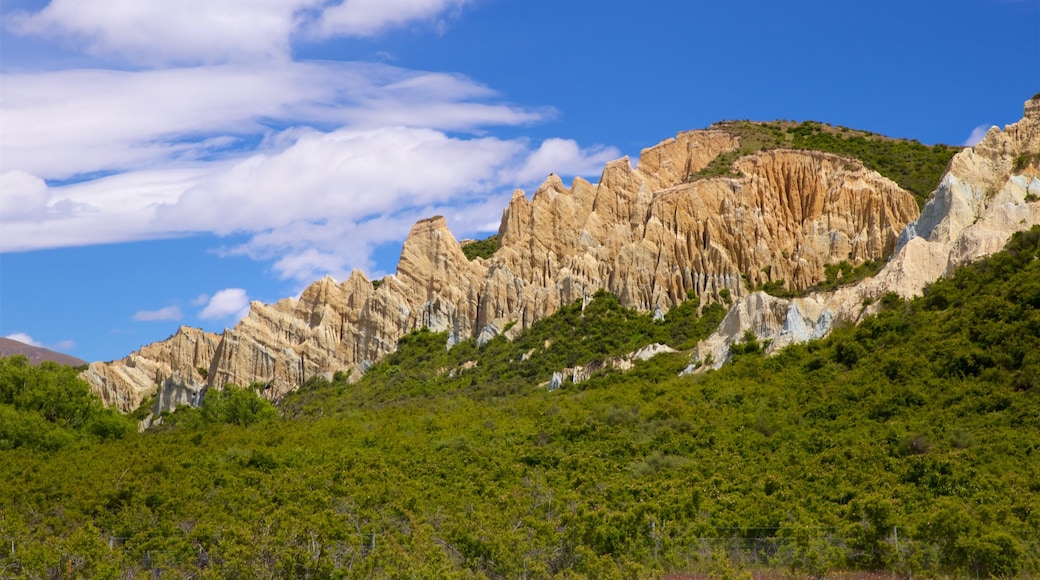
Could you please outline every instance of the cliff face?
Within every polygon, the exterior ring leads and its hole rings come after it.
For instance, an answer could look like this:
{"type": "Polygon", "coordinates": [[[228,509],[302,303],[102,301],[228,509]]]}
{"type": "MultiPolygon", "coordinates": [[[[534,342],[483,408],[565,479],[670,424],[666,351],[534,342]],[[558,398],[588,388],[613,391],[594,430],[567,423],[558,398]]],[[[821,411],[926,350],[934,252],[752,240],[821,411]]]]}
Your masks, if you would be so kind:
{"type": "Polygon", "coordinates": [[[926,286],[959,266],[1001,250],[1013,232],[1029,229],[1040,220],[1040,98],[1026,102],[1024,119],[1001,130],[994,126],[979,143],[958,153],[917,220],[910,223],[900,235],[897,250],[883,269],[873,278],[835,292],[813,293],[803,298],[781,299],[758,292],[738,300],[716,332],[700,345],[688,370],[721,366],[729,356],[729,344],[742,338],[748,329],[761,339],[771,341],[768,352],[773,352],[789,344],[820,337],[828,333],[835,322],[854,323],[877,310],[879,297],[891,291],[908,298],[921,294],[926,286]]]}
{"type": "Polygon", "coordinates": [[[372,362],[392,351],[401,335],[424,326],[449,333],[449,344],[473,337],[485,341],[515,322],[506,334],[519,332],[561,307],[606,287],[627,307],[665,311],[693,295],[705,303],[719,300],[722,291],[739,300],[749,299],[751,287],[782,279],[790,289],[805,289],[824,278],[824,265],[847,259],[854,262],[890,256],[900,244],[900,232],[920,216],[912,195],[855,160],[818,152],[775,150],[739,158],[733,165],[736,176],[689,180],[715,158],[740,146],[739,137],[717,130],[686,132],[641,152],[639,164],[633,169],[627,158],[607,164],[597,185],[578,178],[568,188],[553,174],[529,198],[517,190],[503,214],[499,233],[500,247],[492,258],[468,261],[441,217],[415,223],[404,245],[397,271],[376,287],[357,270],[343,284],[326,277],[310,286],[298,300],[286,299],[270,305],[254,302],[247,317],[220,337],[183,329],[165,342],[151,345],[115,363],[94,363],[84,375],[108,404],[131,410],[176,371],[189,383],[203,380],[196,368],[208,368],[207,385],[265,383],[268,396],[278,397],[315,375],[341,370],[358,377],[372,362]],[[183,353],[188,343],[193,345],[190,365],[183,353]]]}
{"type": "Polygon", "coordinates": [[[114,406],[125,411],[135,409],[146,398],[154,394],[160,386],[175,374],[191,385],[206,385],[206,380],[198,369],[208,369],[220,342],[220,336],[189,327],[181,327],[175,334],[166,340],[148,345],[120,360],[111,362],[92,362],[81,375],[91,386],[93,391],[100,396],[106,406],[114,406]]]}

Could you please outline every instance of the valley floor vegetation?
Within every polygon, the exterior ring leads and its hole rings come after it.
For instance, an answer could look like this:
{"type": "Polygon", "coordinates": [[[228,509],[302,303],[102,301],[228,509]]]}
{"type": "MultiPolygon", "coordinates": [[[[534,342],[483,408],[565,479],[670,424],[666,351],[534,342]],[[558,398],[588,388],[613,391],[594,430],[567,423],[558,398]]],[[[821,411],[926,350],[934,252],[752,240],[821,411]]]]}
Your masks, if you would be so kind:
{"type": "Polygon", "coordinates": [[[1035,577],[1040,564],[1040,228],[1013,236],[1006,250],[937,282],[916,300],[884,296],[880,314],[819,341],[791,347],[767,359],[753,339],[734,347],[734,360],[720,370],[680,377],[687,355],[661,354],[625,373],[605,372],[549,392],[545,385],[554,370],[628,352],[653,341],[687,349],[717,326],[723,310],[687,302],[660,320],[621,307],[609,293],[562,309],[511,342],[499,337],[479,347],[472,340],[445,350],[446,335],[416,330],[357,383],[316,378],[274,405],[247,387],[208,392],[202,409],[178,409],[157,429],[138,434],[130,419],[99,408],[71,369],[12,358],[0,363],[0,577],[58,578],[195,577],[403,577],[440,578],[649,577],[697,572],[732,578],[758,567],[795,576],[821,577],[842,570],[884,571],[902,577],[1035,577]]]}

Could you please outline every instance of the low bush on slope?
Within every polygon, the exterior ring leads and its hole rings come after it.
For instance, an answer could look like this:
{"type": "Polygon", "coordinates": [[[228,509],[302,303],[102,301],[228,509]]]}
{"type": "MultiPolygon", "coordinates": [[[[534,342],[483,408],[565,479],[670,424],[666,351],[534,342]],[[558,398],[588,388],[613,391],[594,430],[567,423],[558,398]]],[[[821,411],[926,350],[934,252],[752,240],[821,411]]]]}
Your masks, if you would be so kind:
{"type": "Polygon", "coordinates": [[[567,307],[512,343],[497,339],[480,348],[466,342],[446,352],[444,335],[417,331],[356,385],[316,380],[280,403],[284,417],[245,425],[201,422],[43,453],[19,447],[0,454],[0,537],[15,547],[2,553],[4,574],[116,577],[129,571],[217,577],[297,576],[542,577],[553,576],[638,577],[709,569],[729,560],[815,575],[838,569],[890,570],[904,575],[1009,576],[1040,574],[1040,354],[1040,228],[1014,237],[1005,251],[933,284],[921,298],[907,302],[888,295],[881,313],[858,326],[840,329],[824,340],[787,349],[769,359],[746,347],[723,370],[679,378],[685,356],[660,355],[626,373],[603,373],[552,392],[537,386],[558,365],[620,353],[670,327],[599,297],[585,308],[567,307]]]}

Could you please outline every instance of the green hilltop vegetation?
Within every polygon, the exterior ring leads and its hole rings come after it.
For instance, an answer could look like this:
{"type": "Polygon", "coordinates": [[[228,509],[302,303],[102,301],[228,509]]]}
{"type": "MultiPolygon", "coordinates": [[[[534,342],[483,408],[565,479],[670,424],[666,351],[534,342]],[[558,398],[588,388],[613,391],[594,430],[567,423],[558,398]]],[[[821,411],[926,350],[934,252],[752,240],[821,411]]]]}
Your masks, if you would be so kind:
{"type": "Polygon", "coordinates": [[[688,176],[689,181],[716,176],[736,176],[733,163],[741,157],[761,151],[782,148],[828,152],[858,159],[868,168],[878,172],[913,194],[921,208],[947,168],[952,157],[963,148],[939,144],[930,147],[915,140],[893,139],[870,132],[857,130],[810,121],[797,123],[787,121],[755,122],[745,120],[720,122],[712,125],[711,129],[721,130],[740,137],[741,144],[738,150],[720,155],[702,170],[688,176]]]}
{"type": "Polygon", "coordinates": [[[723,310],[687,302],[660,320],[621,307],[609,293],[562,309],[511,342],[499,337],[479,347],[471,340],[446,349],[446,335],[419,330],[403,338],[398,351],[372,367],[358,384],[316,378],[274,405],[247,387],[208,392],[202,409],[179,409],[158,428],[138,435],[121,418],[89,404],[70,369],[7,358],[0,366],[0,576],[115,578],[158,573],[165,577],[466,577],[645,577],[691,572],[736,578],[754,567],[797,576],[821,577],[839,570],[883,571],[903,577],[1036,577],[1040,563],[1040,227],[1014,236],[1004,251],[937,282],[912,302],[886,295],[879,314],[813,343],[791,347],[768,359],[753,338],[733,347],[734,360],[718,371],[680,377],[687,354],[661,354],[624,373],[611,371],[550,391],[544,384],[555,370],[624,353],[656,340],[687,349],[716,326],[723,310]]]}
{"type": "Polygon", "coordinates": [[[481,257],[487,259],[491,258],[498,248],[498,235],[496,234],[480,240],[473,241],[461,247],[465,256],[471,261],[477,257],[481,257]]]}

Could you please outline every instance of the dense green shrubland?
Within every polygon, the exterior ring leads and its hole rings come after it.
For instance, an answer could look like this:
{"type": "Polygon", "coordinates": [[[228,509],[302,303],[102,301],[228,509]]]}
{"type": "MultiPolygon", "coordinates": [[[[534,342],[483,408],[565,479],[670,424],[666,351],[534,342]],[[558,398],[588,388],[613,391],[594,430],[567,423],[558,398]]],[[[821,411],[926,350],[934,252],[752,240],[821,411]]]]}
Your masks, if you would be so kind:
{"type": "Polygon", "coordinates": [[[105,409],[99,399],[91,393],[87,384],[78,378],[78,370],[47,361],[38,366],[31,365],[25,356],[15,356],[8,358],[0,358],[0,450],[24,447],[35,451],[56,450],[91,440],[119,439],[136,430],[136,425],[129,419],[112,410],[105,409]]]}
{"type": "Polygon", "coordinates": [[[656,339],[686,347],[711,328],[691,307],[674,309],[664,322],[623,309],[608,295],[599,295],[584,309],[570,305],[512,342],[464,343],[445,351],[445,335],[416,331],[355,385],[317,379],[279,403],[283,418],[269,418],[261,405],[257,422],[220,419],[167,423],[165,430],[41,451],[23,446],[0,454],[0,541],[13,542],[14,552],[0,551],[0,575],[116,577],[130,571],[214,577],[379,576],[442,577],[648,576],[681,571],[729,571],[744,558],[790,572],[817,576],[836,569],[890,570],[901,575],[1014,576],[1040,573],[1040,229],[1013,237],[1006,251],[933,284],[921,298],[908,302],[887,295],[880,314],[818,342],[791,347],[768,359],[744,342],[732,364],[697,376],[679,377],[685,356],[660,355],[623,374],[610,371],[550,393],[540,385],[554,369],[624,352],[656,339]]]}

